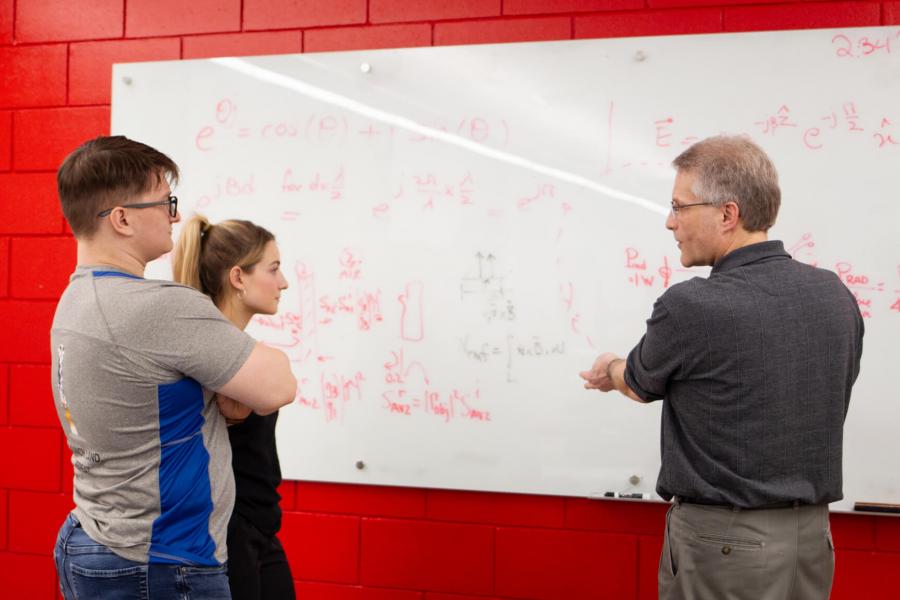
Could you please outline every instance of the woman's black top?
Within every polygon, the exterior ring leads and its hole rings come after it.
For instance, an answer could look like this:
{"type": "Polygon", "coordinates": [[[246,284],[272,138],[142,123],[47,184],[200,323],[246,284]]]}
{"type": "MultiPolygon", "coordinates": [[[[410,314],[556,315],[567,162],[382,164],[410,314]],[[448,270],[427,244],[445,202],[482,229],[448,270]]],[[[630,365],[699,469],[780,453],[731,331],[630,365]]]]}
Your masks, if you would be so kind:
{"type": "Polygon", "coordinates": [[[276,490],[282,480],[275,440],[275,429],[278,416],[278,411],[264,417],[253,413],[242,423],[228,427],[233,456],[232,461],[236,487],[236,495],[234,512],[249,521],[265,534],[273,535],[280,529],[281,521],[280,496],[276,490]]]}

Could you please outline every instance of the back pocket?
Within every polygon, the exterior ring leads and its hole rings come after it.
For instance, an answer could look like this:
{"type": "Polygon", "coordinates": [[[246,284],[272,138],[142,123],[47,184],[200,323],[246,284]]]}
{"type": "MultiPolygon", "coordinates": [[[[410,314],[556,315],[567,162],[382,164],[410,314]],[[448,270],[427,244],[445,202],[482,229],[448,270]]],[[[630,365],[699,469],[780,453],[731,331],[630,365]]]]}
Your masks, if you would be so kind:
{"type": "Polygon", "coordinates": [[[77,599],[131,600],[148,599],[147,566],[139,565],[116,569],[94,569],[70,565],[70,578],[73,591],[77,599]]]}

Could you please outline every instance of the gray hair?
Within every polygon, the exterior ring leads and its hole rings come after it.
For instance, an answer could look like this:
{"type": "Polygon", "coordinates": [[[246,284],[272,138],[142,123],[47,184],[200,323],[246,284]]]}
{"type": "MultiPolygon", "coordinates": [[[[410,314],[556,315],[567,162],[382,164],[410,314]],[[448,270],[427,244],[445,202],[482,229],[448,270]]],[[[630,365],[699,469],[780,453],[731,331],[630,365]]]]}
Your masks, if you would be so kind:
{"type": "Polygon", "coordinates": [[[696,177],[692,190],[699,200],[720,206],[730,201],[736,202],[739,208],[741,224],[748,231],[767,231],[775,222],[780,205],[781,197],[777,172],[771,160],[761,148],[747,137],[721,135],[708,138],[694,144],[673,160],[673,166],[679,171],[694,173],[696,177]]]}

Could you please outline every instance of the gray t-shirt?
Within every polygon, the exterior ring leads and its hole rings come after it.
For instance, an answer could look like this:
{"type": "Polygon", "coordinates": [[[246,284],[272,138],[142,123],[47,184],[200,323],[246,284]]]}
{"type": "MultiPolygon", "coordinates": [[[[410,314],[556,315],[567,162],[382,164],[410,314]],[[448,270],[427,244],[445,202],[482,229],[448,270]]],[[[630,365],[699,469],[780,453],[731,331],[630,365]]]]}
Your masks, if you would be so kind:
{"type": "Polygon", "coordinates": [[[57,412],[73,454],[75,514],[90,537],[124,558],[145,563],[215,566],[227,560],[226,531],[235,497],[229,440],[225,422],[212,399],[212,392],[228,382],[248,359],[255,341],[225,319],[206,296],[189,287],[165,281],[148,280],[104,267],[78,267],[58,304],[51,331],[52,385],[57,412]]]}

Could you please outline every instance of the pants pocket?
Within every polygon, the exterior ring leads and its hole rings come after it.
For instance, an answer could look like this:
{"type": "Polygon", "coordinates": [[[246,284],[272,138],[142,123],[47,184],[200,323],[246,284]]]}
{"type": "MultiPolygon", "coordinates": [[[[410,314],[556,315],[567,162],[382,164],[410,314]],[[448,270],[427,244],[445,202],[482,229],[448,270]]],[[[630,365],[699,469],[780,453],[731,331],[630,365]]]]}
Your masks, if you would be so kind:
{"type": "Polygon", "coordinates": [[[231,600],[231,594],[227,574],[227,564],[219,567],[183,567],[179,568],[181,579],[188,598],[200,600],[231,600]]]}
{"type": "Polygon", "coordinates": [[[699,570],[724,573],[733,570],[756,569],[764,568],[767,563],[767,554],[764,541],[760,538],[728,532],[700,531],[694,532],[691,536],[691,563],[699,570]]]}
{"type": "Polygon", "coordinates": [[[745,550],[758,550],[762,548],[762,540],[753,538],[712,533],[699,532],[695,534],[695,538],[702,542],[717,546],[722,546],[723,553],[727,554],[726,548],[737,548],[745,550]]]}
{"type": "Polygon", "coordinates": [[[671,514],[675,507],[675,504],[667,511],[666,518],[666,527],[664,537],[663,555],[662,560],[667,562],[665,566],[668,575],[674,578],[677,574],[677,565],[674,559],[674,556],[672,548],[672,539],[670,529],[670,524],[671,514]]]}
{"type": "Polygon", "coordinates": [[[142,600],[148,598],[147,587],[147,565],[137,565],[120,568],[93,568],[72,564],[70,568],[70,579],[72,589],[76,599],[133,600],[142,600]]]}

